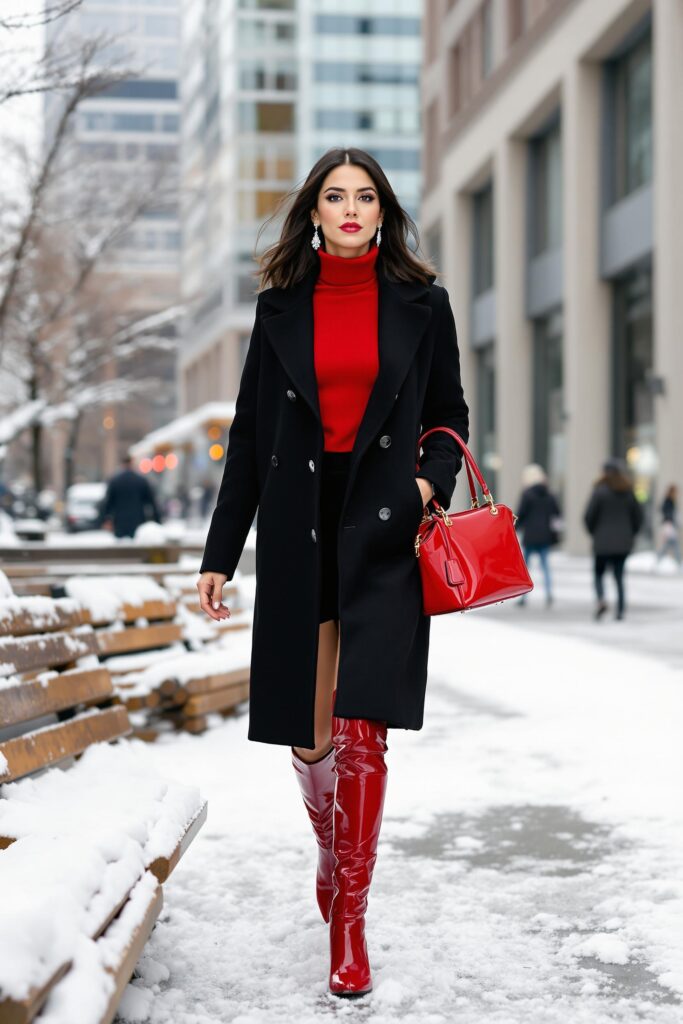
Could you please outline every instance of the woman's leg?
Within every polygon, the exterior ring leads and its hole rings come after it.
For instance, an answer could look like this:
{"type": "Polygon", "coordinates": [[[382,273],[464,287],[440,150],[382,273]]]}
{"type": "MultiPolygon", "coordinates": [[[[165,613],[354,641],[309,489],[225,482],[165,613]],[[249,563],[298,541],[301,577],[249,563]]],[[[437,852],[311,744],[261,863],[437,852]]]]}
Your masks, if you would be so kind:
{"type": "Polygon", "coordinates": [[[612,567],[617,589],[618,600],[616,618],[623,618],[625,610],[624,565],[625,567],[626,555],[622,556],[614,556],[612,560],[612,567]]]}
{"type": "Polygon", "coordinates": [[[594,555],[594,583],[597,600],[597,605],[595,617],[600,618],[608,608],[604,597],[604,574],[606,569],[607,561],[606,557],[601,555],[594,555]]]}
{"type": "Polygon", "coordinates": [[[331,726],[333,699],[338,665],[338,620],[328,620],[319,626],[319,649],[316,682],[315,721],[315,749],[292,747],[292,762],[305,805],[318,843],[318,861],[316,879],[316,896],[323,919],[329,921],[333,893],[332,878],[334,862],[333,847],[333,815],[336,778],[334,768],[335,758],[331,741],[331,726]]]}
{"type": "Polygon", "coordinates": [[[311,763],[321,759],[332,748],[331,737],[331,723],[339,655],[339,620],[331,619],[319,624],[319,637],[316,682],[315,709],[315,748],[292,747],[301,760],[311,763]]]}

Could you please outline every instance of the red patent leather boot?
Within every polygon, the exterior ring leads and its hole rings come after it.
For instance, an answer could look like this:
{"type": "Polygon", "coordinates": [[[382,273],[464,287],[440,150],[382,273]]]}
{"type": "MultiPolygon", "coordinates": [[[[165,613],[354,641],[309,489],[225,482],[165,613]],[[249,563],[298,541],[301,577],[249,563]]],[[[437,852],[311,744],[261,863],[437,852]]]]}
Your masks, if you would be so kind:
{"type": "Polygon", "coordinates": [[[372,990],[372,980],[365,938],[365,912],[375,862],[386,788],[387,768],[385,761],[387,727],[383,722],[367,719],[340,718],[333,716],[332,739],[335,751],[335,771],[337,776],[333,815],[333,850],[335,857],[333,872],[333,895],[330,919],[330,950],[331,956],[329,989],[334,995],[351,997],[364,995],[372,990]]]}
{"type": "Polygon", "coordinates": [[[318,844],[318,863],[316,881],[316,894],[319,907],[325,923],[329,921],[332,896],[332,874],[334,859],[332,848],[333,826],[333,809],[335,781],[334,766],[335,755],[333,746],[330,751],[320,759],[312,763],[303,761],[292,748],[292,761],[304,801],[318,844]]]}

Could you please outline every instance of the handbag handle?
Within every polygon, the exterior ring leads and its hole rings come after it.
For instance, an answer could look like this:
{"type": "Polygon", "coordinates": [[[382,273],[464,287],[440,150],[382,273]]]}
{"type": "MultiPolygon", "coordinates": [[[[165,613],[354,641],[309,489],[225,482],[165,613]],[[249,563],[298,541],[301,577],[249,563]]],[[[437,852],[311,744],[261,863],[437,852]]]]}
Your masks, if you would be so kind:
{"type": "Polygon", "coordinates": [[[424,439],[436,431],[442,431],[451,435],[462,450],[466,467],[471,498],[472,508],[479,508],[479,503],[473,477],[473,473],[481,488],[484,500],[490,507],[492,514],[497,514],[497,510],[487,485],[475,459],[464,441],[457,432],[450,428],[443,426],[436,426],[423,433],[417,441],[417,455],[416,470],[419,470],[419,451],[424,439]]]}

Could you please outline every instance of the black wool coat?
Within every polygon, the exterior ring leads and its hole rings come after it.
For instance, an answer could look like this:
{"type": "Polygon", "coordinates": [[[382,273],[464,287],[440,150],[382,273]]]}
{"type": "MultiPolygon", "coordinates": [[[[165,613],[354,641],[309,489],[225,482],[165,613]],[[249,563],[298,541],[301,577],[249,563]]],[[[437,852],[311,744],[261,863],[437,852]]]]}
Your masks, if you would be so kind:
{"type": "Polygon", "coordinates": [[[547,547],[557,543],[557,535],[552,526],[552,519],[560,516],[561,512],[556,498],[544,483],[537,483],[525,489],[522,494],[517,511],[517,528],[522,531],[525,546],[547,547]]]}
{"type": "Polygon", "coordinates": [[[605,482],[599,482],[594,488],[584,513],[584,523],[593,540],[593,553],[598,556],[623,556],[631,552],[636,536],[643,524],[643,514],[642,507],[631,489],[615,489],[605,482]]]}
{"type": "Polygon", "coordinates": [[[140,525],[151,518],[160,523],[161,516],[154,492],[147,478],[139,474],[130,468],[125,468],[116,473],[110,480],[98,511],[97,524],[101,526],[106,519],[111,519],[115,537],[133,536],[140,525]]]}
{"type": "MultiPolygon", "coordinates": [[[[434,482],[437,500],[448,509],[463,456],[451,436],[439,431],[425,440],[417,471],[417,437],[432,426],[446,425],[468,439],[468,409],[461,384],[459,352],[454,318],[446,289],[438,284],[390,280],[383,268],[380,252],[377,263],[379,368],[351,452],[347,489],[340,515],[338,537],[340,650],[334,715],[380,719],[390,727],[418,730],[422,728],[431,619],[422,613],[422,591],[414,541],[424,506],[415,476],[422,475],[434,482]]],[[[267,288],[258,295],[255,321],[241,378],[221,482],[200,569],[222,573],[232,579],[257,508],[256,583],[252,641],[248,739],[313,749],[316,676],[319,627],[320,546],[319,541],[320,473],[324,441],[314,363],[313,291],[320,267],[316,266],[292,288],[267,288]]]]}

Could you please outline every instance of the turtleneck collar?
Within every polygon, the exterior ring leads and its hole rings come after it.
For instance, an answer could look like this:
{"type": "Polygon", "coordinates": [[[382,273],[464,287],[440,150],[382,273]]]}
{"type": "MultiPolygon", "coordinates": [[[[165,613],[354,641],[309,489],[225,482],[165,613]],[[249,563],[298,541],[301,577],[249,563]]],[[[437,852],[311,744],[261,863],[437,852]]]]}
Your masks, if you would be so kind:
{"type": "Polygon", "coordinates": [[[320,261],[320,269],[318,280],[322,284],[343,285],[357,285],[371,280],[375,274],[375,266],[379,249],[374,243],[365,254],[355,257],[344,257],[328,253],[322,247],[317,250],[320,261]]]}

